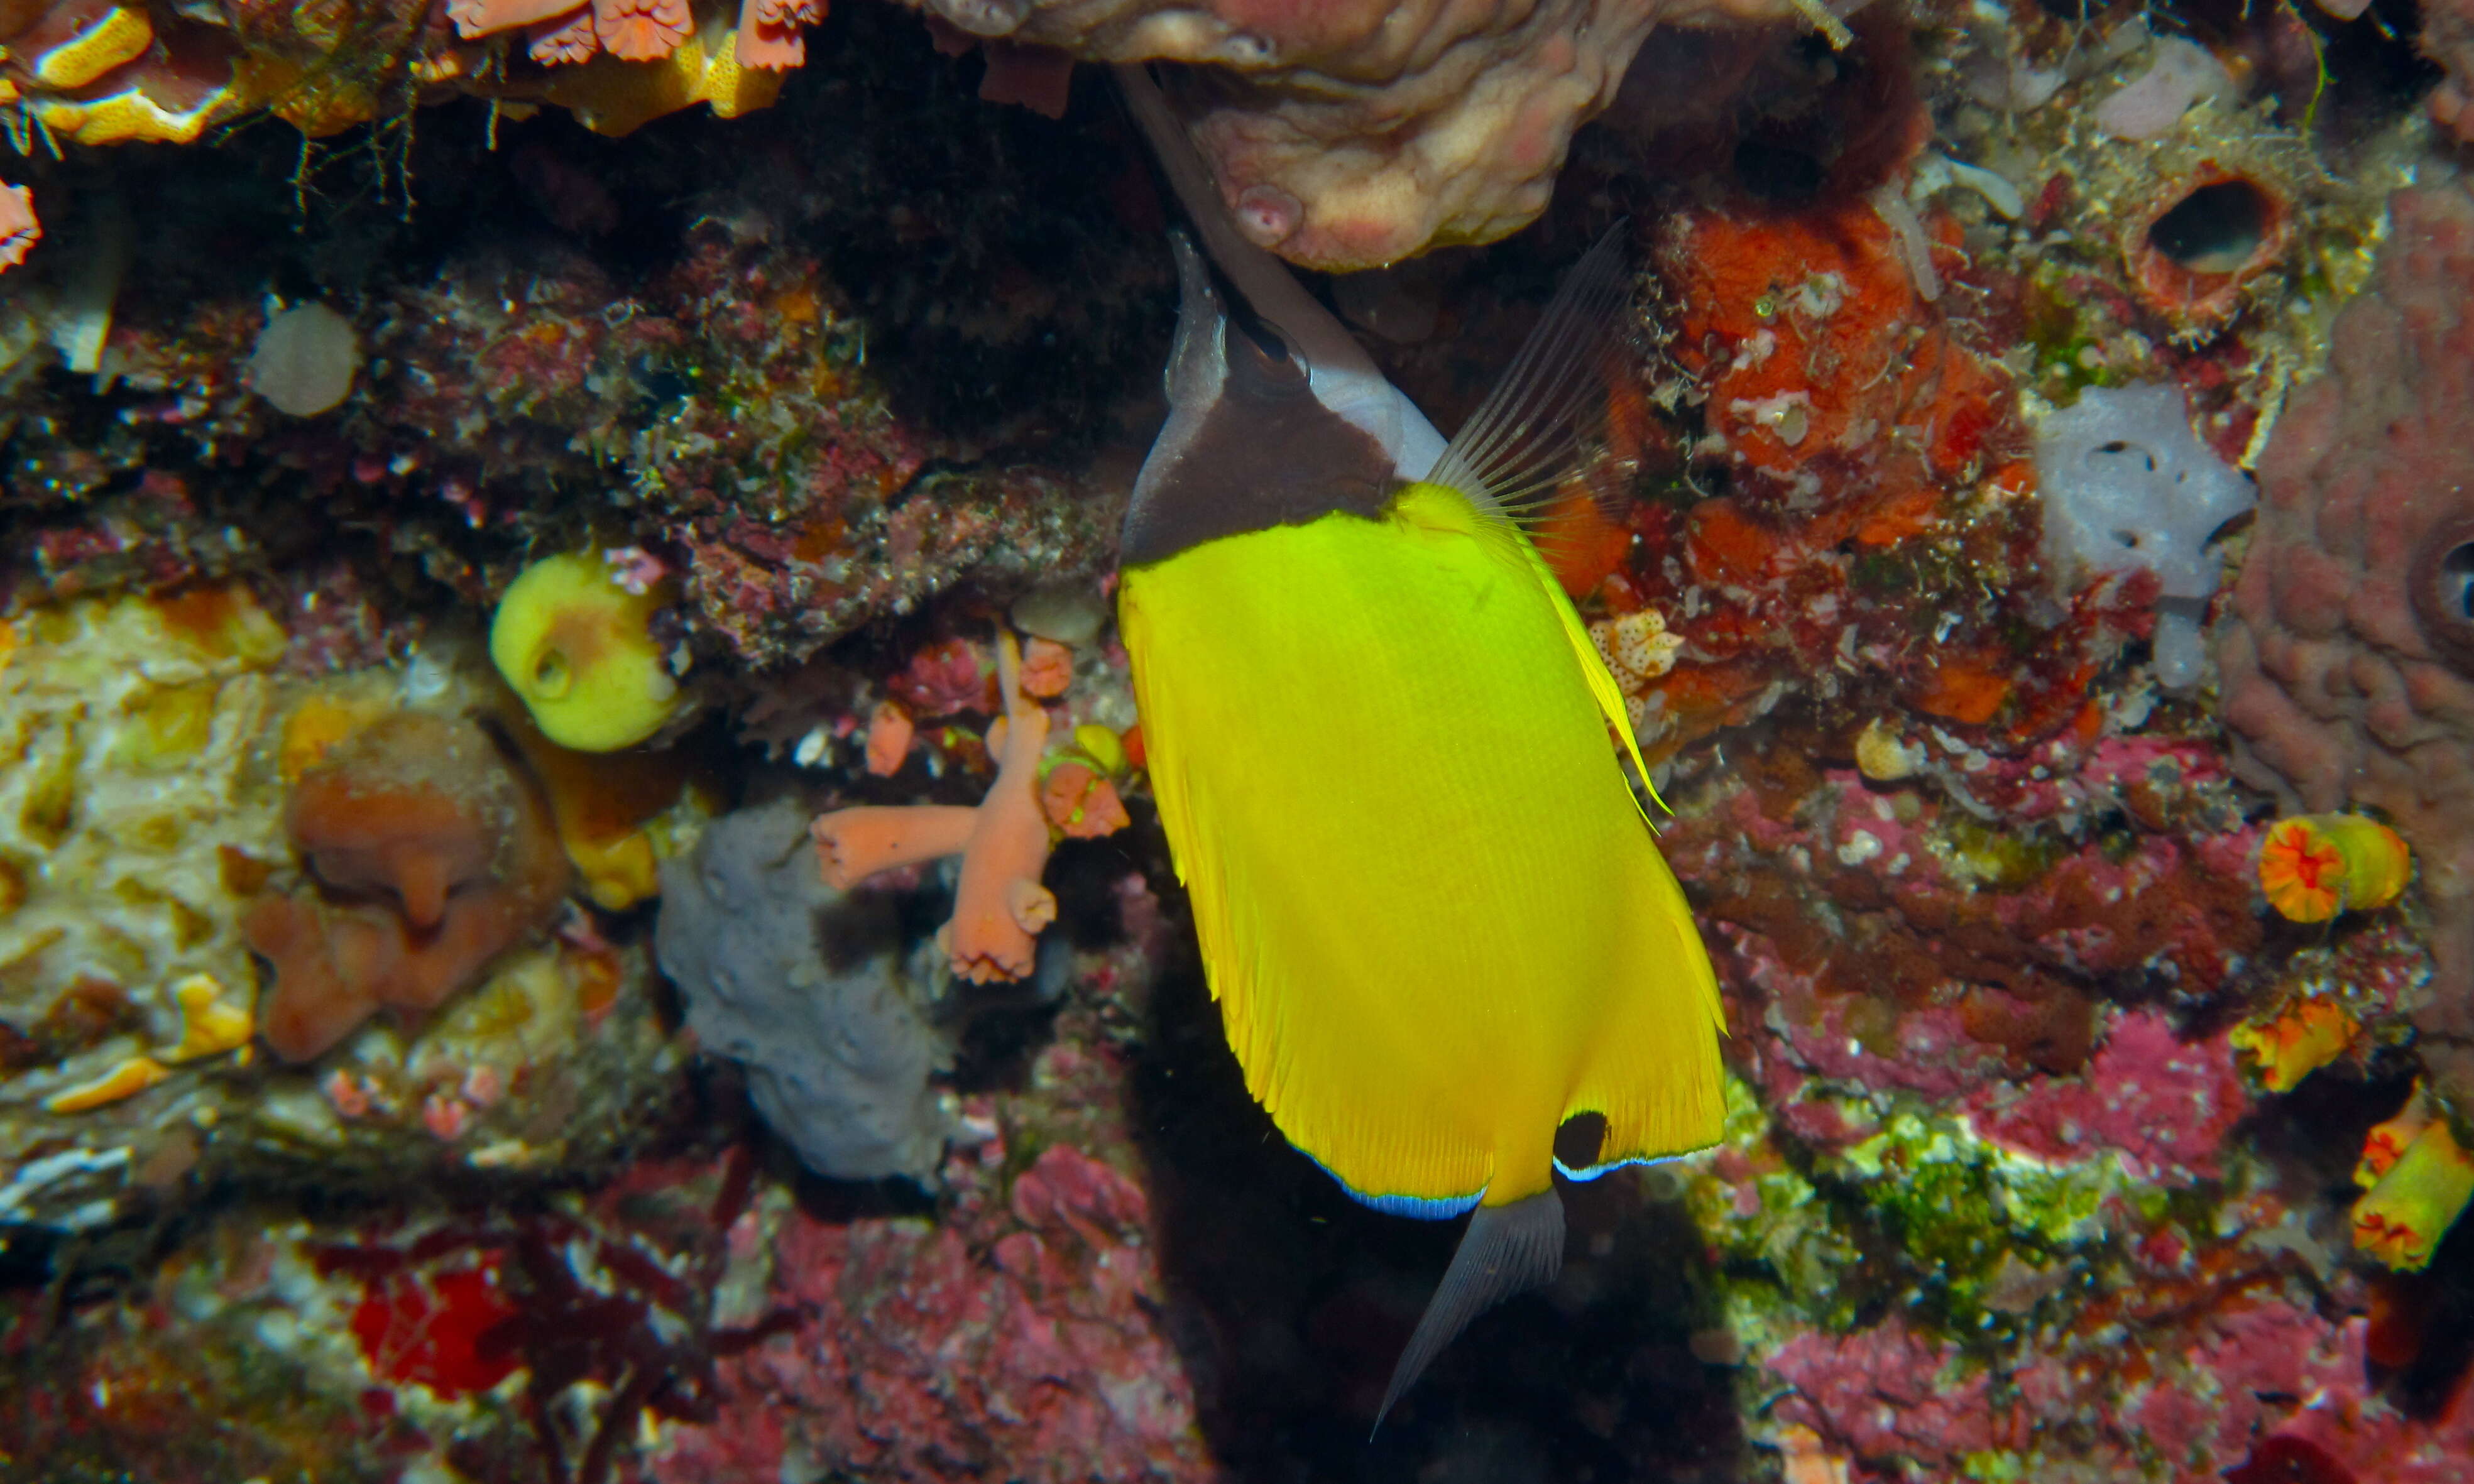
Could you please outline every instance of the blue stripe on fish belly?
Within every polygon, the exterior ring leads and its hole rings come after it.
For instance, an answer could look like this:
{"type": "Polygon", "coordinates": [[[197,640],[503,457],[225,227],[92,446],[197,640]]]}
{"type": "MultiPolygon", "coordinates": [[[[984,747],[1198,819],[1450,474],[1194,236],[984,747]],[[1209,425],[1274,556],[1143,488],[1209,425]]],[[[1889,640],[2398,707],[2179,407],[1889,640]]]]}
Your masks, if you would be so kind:
{"type": "Polygon", "coordinates": [[[1576,1168],[1565,1164],[1560,1157],[1553,1160],[1556,1171],[1568,1179],[1578,1182],[1593,1181],[1616,1170],[1629,1167],[1657,1165],[1681,1160],[1685,1156],[1680,1154],[1658,1156],[1637,1156],[1619,1159],[1600,1164],[1576,1168]]]}
{"type": "Polygon", "coordinates": [[[1430,1220],[1445,1220],[1460,1216],[1475,1208],[1482,1201],[1483,1193],[1461,1198],[1424,1198],[1397,1195],[1370,1195],[1351,1188],[1343,1183],[1343,1188],[1351,1198],[1385,1214],[1430,1220]]]}
{"type": "Polygon", "coordinates": [[[1483,1191],[1466,1197],[1444,1198],[1425,1198],[1402,1195],[1367,1193],[1354,1188],[1324,1166],[1316,1161],[1353,1201],[1385,1214],[1427,1220],[1445,1220],[1461,1216],[1475,1208],[1483,1200],[1483,1191]]]}

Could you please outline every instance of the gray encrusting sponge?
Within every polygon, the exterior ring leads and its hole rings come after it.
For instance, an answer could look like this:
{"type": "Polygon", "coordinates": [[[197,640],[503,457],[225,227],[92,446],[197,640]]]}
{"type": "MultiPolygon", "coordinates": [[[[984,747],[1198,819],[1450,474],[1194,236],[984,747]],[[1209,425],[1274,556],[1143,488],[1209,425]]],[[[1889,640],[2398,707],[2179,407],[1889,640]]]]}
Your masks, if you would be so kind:
{"type": "Polygon", "coordinates": [[[839,893],[822,883],[808,830],[808,813],[788,797],[715,819],[688,855],[664,863],[656,947],[659,962],[683,993],[689,1024],[706,1052],[743,1063],[757,1111],[817,1173],[847,1180],[926,1175],[936,1166],[949,1121],[929,1081],[950,1050],[929,1016],[928,992],[906,969],[908,947],[896,901],[882,893],[839,893]]]}
{"type": "Polygon", "coordinates": [[[2050,573],[2065,592],[2078,588],[2092,573],[2152,571],[2160,581],[2158,618],[2152,645],[2155,678],[2168,689],[2185,689],[2199,681],[2204,663],[2200,630],[2208,601],[2221,579],[2221,556],[2210,544],[2222,525],[2256,503],[2252,480],[2218,458],[2193,432],[2181,390],[2171,384],[2142,383],[2115,388],[2089,388],[2073,406],[2049,415],[2039,431],[2035,458],[2044,504],[2043,554],[2050,573]]]}

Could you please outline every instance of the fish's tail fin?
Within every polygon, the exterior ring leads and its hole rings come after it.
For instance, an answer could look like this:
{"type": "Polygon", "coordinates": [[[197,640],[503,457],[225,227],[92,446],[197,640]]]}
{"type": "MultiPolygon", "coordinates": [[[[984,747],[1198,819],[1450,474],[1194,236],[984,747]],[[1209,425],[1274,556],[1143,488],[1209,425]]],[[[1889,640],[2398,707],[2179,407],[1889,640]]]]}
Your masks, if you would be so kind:
{"type": "Polygon", "coordinates": [[[1503,1205],[1480,1204],[1474,1212],[1442,1281],[1399,1358],[1375,1421],[1375,1428],[1445,1347],[1479,1315],[1501,1301],[1553,1281],[1560,1275],[1564,1240],[1564,1215],[1560,1194],[1553,1188],[1503,1205]]]}

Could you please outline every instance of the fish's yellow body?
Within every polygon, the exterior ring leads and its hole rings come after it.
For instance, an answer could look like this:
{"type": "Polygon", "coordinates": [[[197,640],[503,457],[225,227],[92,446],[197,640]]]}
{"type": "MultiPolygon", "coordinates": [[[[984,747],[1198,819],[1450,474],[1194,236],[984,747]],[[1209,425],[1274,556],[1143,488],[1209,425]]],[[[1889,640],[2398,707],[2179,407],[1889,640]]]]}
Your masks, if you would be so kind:
{"type": "Polygon", "coordinates": [[[1619,695],[1569,604],[1516,526],[1440,484],[1409,484],[1377,520],[1345,512],[1209,541],[1123,573],[1119,617],[1132,662],[1153,789],[1180,874],[1189,888],[1211,987],[1249,1087],[1290,1140],[1378,1206],[1438,1214],[1478,1202],[1496,1207],[1549,1190],[1557,1126],[1579,1112],[1605,1116],[1599,1166],[1709,1146],[1721,1132],[1716,985],[1688,911],[1623,777],[1608,728],[1625,733],[1619,695]]]}

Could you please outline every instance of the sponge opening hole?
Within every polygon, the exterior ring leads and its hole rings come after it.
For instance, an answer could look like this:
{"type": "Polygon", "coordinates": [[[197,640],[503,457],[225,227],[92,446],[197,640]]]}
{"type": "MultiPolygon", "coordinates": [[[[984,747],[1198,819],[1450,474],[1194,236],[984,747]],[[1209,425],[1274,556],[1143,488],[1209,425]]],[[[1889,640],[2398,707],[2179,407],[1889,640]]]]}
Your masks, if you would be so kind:
{"type": "Polygon", "coordinates": [[[2238,176],[2198,185],[2152,222],[2147,235],[2151,250],[2194,274],[2218,275],[2236,273],[2245,266],[2268,239],[2274,222],[2275,203],[2260,185],[2238,176]]]}

